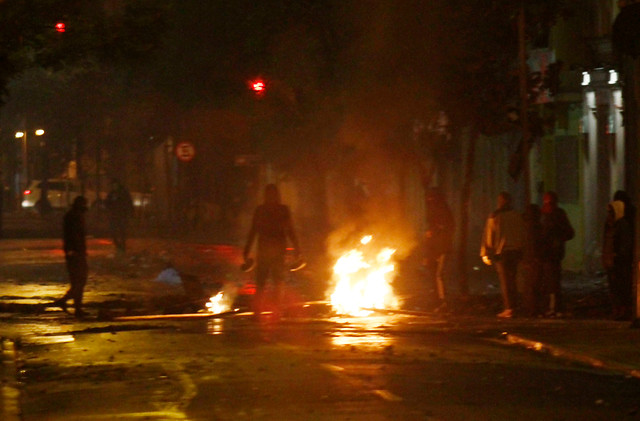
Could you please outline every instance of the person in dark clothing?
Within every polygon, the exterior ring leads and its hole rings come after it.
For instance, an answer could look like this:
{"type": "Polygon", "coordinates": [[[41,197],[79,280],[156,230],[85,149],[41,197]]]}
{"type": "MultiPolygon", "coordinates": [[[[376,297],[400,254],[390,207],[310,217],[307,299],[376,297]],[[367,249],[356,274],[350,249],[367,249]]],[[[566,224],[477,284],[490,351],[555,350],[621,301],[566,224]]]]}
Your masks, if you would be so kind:
{"type": "Polygon", "coordinates": [[[520,267],[523,281],[522,295],[523,301],[523,310],[525,315],[531,317],[535,317],[542,314],[542,252],[544,245],[542,236],[541,215],[540,207],[536,204],[529,204],[523,213],[524,231],[523,253],[520,267]]]}
{"type": "Polygon", "coordinates": [[[631,235],[632,244],[636,245],[635,244],[635,231],[636,207],[632,203],[631,199],[627,192],[622,190],[619,190],[614,193],[613,201],[619,201],[623,202],[624,206],[624,217],[628,224],[631,235]]]}
{"type": "Polygon", "coordinates": [[[453,244],[453,238],[455,226],[453,215],[449,207],[441,190],[437,188],[433,188],[427,193],[426,200],[426,229],[424,241],[425,253],[425,266],[427,270],[428,282],[434,286],[435,294],[435,311],[441,311],[446,309],[445,291],[443,275],[447,255],[451,252],[453,244]]]}
{"type": "Polygon", "coordinates": [[[628,221],[625,217],[625,204],[619,199],[610,203],[605,224],[602,254],[603,266],[606,270],[612,305],[612,319],[617,320],[630,320],[632,311],[633,271],[633,234],[628,221]]]}
{"type": "Polygon", "coordinates": [[[271,279],[274,285],[275,305],[278,313],[282,310],[283,300],[283,286],[285,275],[285,254],[287,246],[287,240],[291,241],[296,259],[301,255],[297,237],[294,230],[290,211],[288,206],[281,204],[280,194],[276,184],[268,184],[264,191],[264,203],[258,206],[254,213],[252,223],[245,246],[243,255],[245,262],[250,261],[250,253],[257,236],[256,269],[256,292],[253,303],[254,313],[258,316],[265,308],[265,288],[267,279],[271,279]]]}
{"type": "Polygon", "coordinates": [[[556,192],[548,191],[543,196],[543,201],[541,221],[542,229],[542,239],[544,246],[542,250],[542,278],[544,283],[543,288],[546,300],[548,300],[548,310],[546,315],[550,317],[562,316],[565,311],[561,288],[562,268],[562,261],[565,256],[565,242],[570,240],[574,237],[575,233],[565,211],[557,206],[558,198],[556,192]]]}
{"type": "Polygon", "coordinates": [[[112,183],[112,189],[107,196],[105,201],[105,205],[109,213],[110,225],[111,232],[114,244],[118,253],[124,253],[126,250],[126,242],[129,218],[133,215],[134,207],[129,191],[119,181],[114,179],[112,183]]]}
{"type": "Polygon", "coordinates": [[[504,310],[496,316],[503,318],[512,318],[517,307],[517,288],[516,279],[518,265],[522,255],[523,237],[523,224],[522,215],[512,208],[512,199],[510,194],[506,192],[501,192],[498,197],[497,209],[489,215],[486,223],[481,246],[480,255],[484,263],[488,265],[494,264],[500,281],[504,306],[504,310]]]}
{"type": "Polygon", "coordinates": [[[85,224],[85,213],[87,209],[87,201],[82,195],[75,198],[71,208],[65,215],[63,221],[63,247],[70,284],[70,288],[63,297],[55,301],[52,305],[60,307],[66,312],[67,310],[67,301],[73,298],[75,311],[74,315],[79,318],[87,315],[82,309],[83,292],[87,281],[88,273],[85,224]]]}

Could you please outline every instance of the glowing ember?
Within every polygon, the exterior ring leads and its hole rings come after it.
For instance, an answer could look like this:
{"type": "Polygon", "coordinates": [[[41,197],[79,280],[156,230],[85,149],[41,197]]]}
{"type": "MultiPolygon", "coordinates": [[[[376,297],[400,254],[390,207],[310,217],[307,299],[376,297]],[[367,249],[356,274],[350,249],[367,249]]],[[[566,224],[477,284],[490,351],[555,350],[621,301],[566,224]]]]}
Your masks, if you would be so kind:
{"type": "Polygon", "coordinates": [[[372,313],[369,309],[397,309],[399,305],[398,299],[394,295],[390,279],[394,269],[394,265],[391,259],[396,250],[385,248],[376,252],[371,249],[370,244],[372,236],[365,236],[360,243],[368,246],[366,251],[354,249],[342,255],[334,266],[334,276],[336,283],[334,290],[330,297],[331,305],[338,314],[346,314],[356,316],[366,316],[372,313]]]}
{"type": "Polygon", "coordinates": [[[205,304],[209,312],[216,314],[226,312],[231,310],[231,304],[224,293],[221,290],[218,294],[210,298],[210,301],[205,304]]]}

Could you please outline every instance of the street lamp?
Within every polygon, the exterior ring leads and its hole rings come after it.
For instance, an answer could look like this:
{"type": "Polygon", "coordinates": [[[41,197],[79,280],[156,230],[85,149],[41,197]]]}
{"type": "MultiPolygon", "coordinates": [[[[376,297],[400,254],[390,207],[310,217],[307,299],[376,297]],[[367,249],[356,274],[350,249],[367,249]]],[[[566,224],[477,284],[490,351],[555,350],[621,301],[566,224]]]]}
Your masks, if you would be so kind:
{"type": "MultiPolygon", "coordinates": [[[[23,190],[27,188],[28,178],[28,149],[27,151],[28,131],[17,131],[14,138],[22,140],[22,169],[21,182],[23,190]]],[[[37,129],[33,132],[37,136],[41,136],[46,132],[42,129],[37,129]]]]}

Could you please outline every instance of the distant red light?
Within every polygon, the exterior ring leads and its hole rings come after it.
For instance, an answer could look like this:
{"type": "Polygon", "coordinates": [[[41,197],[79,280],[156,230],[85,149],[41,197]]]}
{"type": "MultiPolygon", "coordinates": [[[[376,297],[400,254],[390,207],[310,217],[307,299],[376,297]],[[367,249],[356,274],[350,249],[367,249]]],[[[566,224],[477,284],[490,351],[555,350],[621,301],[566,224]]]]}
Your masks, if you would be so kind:
{"type": "Polygon", "coordinates": [[[256,80],[251,81],[247,84],[249,84],[249,88],[257,95],[261,95],[265,93],[266,89],[266,85],[264,81],[260,79],[256,79],[256,80]]]}
{"type": "Polygon", "coordinates": [[[24,195],[28,195],[32,193],[32,191],[30,190],[25,190],[24,193],[24,195]]]}
{"type": "Polygon", "coordinates": [[[66,27],[65,23],[61,22],[59,22],[55,24],[55,30],[60,33],[62,33],[66,31],[66,27]]]}

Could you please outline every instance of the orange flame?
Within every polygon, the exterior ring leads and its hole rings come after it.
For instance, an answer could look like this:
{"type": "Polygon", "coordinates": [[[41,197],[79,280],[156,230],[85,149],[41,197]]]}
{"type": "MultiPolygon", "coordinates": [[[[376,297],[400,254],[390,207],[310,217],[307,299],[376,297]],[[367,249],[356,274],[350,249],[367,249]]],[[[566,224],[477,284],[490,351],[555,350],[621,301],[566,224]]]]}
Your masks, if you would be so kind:
{"type": "Polygon", "coordinates": [[[390,278],[395,268],[392,260],[395,250],[390,248],[384,248],[378,251],[373,250],[371,244],[372,236],[365,236],[361,241],[361,246],[367,246],[366,250],[356,248],[345,253],[337,261],[333,268],[336,285],[330,296],[331,305],[336,313],[355,316],[366,316],[372,313],[370,309],[398,309],[399,302],[393,291],[390,278]]]}
{"type": "Polygon", "coordinates": [[[206,304],[208,311],[214,314],[224,313],[231,310],[231,303],[229,303],[228,297],[221,291],[214,296],[210,297],[210,300],[206,304]]]}

